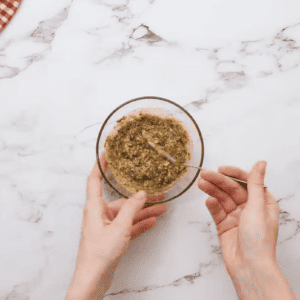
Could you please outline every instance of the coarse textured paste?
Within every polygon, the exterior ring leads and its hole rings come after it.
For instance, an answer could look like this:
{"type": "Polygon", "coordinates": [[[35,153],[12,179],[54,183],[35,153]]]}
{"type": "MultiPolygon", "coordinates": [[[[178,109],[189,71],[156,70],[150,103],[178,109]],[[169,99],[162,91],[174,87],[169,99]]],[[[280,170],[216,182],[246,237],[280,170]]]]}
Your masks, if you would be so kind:
{"type": "Polygon", "coordinates": [[[190,149],[189,147],[191,142],[188,133],[184,128],[182,124],[173,117],[165,117],[141,111],[137,114],[129,115],[120,119],[114,129],[113,133],[107,137],[104,145],[108,164],[115,179],[127,190],[132,193],[136,193],[140,190],[144,190],[149,194],[155,194],[162,193],[173,185],[180,178],[187,172],[187,167],[175,164],[168,160],[159,150],[165,151],[179,163],[184,165],[191,157],[190,149]],[[148,144],[148,140],[155,144],[157,149],[155,149],[148,144]]]}

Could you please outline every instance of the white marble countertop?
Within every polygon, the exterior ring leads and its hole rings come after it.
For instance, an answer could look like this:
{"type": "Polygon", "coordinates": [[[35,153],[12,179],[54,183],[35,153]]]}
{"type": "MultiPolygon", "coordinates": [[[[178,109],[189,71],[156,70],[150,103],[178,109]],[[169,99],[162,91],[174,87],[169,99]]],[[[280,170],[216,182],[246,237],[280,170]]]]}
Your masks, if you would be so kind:
{"type": "MultiPolygon", "coordinates": [[[[281,209],[281,220],[277,255],[278,261],[294,291],[300,296],[300,189],[300,4],[298,0],[209,1],[133,0],[24,0],[17,15],[0,36],[0,241],[0,299],[37,300],[64,299],[73,271],[80,234],[82,211],[85,201],[86,180],[96,158],[95,148],[96,138],[102,123],[111,111],[125,101],[142,96],[160,96],[174,101],[186,108],[196,120],[203,134],[205,146],[204,168],[215,170],[221,165],[230,164],[249,170],[257,160],[264,159],[268,162],[266,184],[278,199],[281,209]]],[[[115,280],[105,299],[115,300],[210,299],[237,299],[233,286],[223,264],[215,228],[205,204],[207,196],[194,185],[188,192],[168,204],[167,213],[161,217],[156,227],[134,241],[116,273],[115,280]]]]}

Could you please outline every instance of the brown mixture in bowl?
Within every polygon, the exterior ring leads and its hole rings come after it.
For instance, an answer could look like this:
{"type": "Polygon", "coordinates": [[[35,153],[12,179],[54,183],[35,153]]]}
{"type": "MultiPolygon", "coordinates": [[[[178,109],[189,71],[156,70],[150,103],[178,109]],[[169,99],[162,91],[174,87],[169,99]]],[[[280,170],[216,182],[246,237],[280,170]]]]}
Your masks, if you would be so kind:
{"type": "Polygon", "coordinates": [[[118,130],[113,134],[107,137],[104,145],[108,164],[116,180],[130,192],[135,193],[140,190],[144,190],[149,194],[157,194],[164,191],[166,188],[171,186],[186,173],[187,167],[178,165],[173,163],[148,144],[149,141],[156,145],[160,149],[166,152],[178,162],[183,164],[192,158],[189,150],[190,140],[188,134],[181,124],[174,118],[163,118],[158,116],[140,112],[138,116],[124,117],[117,122],[118,130]]]}

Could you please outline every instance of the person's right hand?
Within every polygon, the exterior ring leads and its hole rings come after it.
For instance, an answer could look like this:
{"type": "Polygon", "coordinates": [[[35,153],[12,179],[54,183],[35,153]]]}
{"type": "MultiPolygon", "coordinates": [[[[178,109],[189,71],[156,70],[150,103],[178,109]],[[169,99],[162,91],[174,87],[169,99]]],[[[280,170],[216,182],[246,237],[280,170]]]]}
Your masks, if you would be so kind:
{"type": "Polygon", "coordinates": [[[218,172],[207,170],[202,170],[198,182],[198,187],[211,196],[207,199],[206,204],[217,226],[219,238],[225,265],[230,276],[234,278],[239,271],[246,266],[257,266],[268,267],[268,265],[276,263],[276,246],[278,234],[279,218],[279,206],[274,196],[268,189],[264,189],[264,181],[266,165],[265,161],[259,161],[253,167],[250,173],[236,167],[226,166],[218,168],[218,172]],[[237,183],[227,176],[235,177],[248,183],[248,191],[237,183]]]}

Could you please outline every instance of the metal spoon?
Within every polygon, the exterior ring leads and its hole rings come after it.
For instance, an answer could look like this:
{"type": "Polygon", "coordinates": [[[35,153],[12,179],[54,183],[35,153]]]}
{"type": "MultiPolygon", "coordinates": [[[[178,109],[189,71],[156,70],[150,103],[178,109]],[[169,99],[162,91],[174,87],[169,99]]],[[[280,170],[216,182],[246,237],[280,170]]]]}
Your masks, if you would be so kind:
{"type": "MultiPolygon", "coordinates": [[[[204,168],[189,165],[185,164],[181,164],[177,163],[175,159],[168,154],[168,153],[161,149],[156,145],[153,143],[149,141],[148,140],[148,144],[153,148],[160,154],[164,156],[175,164],[180,165],[181,165],[194,168],[201,170],[204,168]]],[[[229,176],[227,176],[238,183],[247,190],[247,182],[243,181],[233,177],[229,176]]],[[[265,186],[264,188],[266,188],[265,186]]]]}

